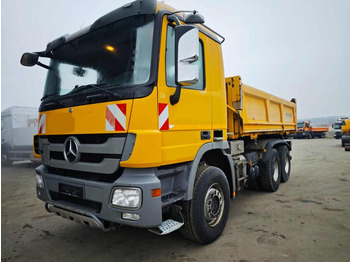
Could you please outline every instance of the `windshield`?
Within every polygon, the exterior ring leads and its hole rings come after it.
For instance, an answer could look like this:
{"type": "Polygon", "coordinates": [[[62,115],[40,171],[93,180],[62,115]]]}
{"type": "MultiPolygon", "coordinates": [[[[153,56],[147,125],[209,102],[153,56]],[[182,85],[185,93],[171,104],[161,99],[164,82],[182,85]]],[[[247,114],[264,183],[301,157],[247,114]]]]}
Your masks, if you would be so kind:
{"type": "Polygon", "coordinates": [[[341,129],[341,124],[339,123],[335,123],[334,125],[334,129],[341,129]]]}
{"type": "Polygon", "coordinates": [[[149,79],[150,75],[154,19],[152,15],[139,15],[115,22],[72,41],[55,50],[52,54],[44,91],[43,100],[54,97],[59,98],[63,96],[69,96],[72,94],[94,92],[102,93],[101,88],[94,88],[93,85],[108,89],[137,85],[146,83],[149,79]]]}
{"type": "Polygon", "coordinates": [[[297,128],[303,128],[304,127],[304,123],[297,123],[297,128]]]}

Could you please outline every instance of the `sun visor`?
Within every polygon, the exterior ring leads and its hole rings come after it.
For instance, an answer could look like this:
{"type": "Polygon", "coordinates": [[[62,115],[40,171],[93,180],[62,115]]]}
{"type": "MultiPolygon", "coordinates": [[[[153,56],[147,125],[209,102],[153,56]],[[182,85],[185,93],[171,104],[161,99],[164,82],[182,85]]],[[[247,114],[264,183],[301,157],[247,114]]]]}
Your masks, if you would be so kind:
{"type": "Polygon", "coordinates": [[[104,26],[119,20],[132,16],[136,15],[155,14],[157,1],[155,0],[139,0],[124,5],[124,6],[117,9],[105,15],[98,19],[91,25],[90,30],[91,31],[93,31],[104,26]]]}

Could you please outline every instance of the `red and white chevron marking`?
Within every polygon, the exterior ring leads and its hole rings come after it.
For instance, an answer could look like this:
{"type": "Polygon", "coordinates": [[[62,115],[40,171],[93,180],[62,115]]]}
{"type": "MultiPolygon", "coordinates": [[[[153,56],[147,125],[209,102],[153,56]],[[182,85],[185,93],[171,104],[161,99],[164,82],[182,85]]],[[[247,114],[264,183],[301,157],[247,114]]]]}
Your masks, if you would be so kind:
{"type": "Polygon", "coordinates": [[[40,115],[39,116],[38,132],[40,134],[44,134],[46,131],[46,114],[42,114],[40,115]]]}
{"type": "Polygon", "coordinates": [[[126,129],[126,111],[127,105],[125,104],[113,104],[111,105],[107,105],[106,110],[106,131],[125,131],[126,129]]]}
{"type": "Polygon", "coordinates": [[[158,103],[158,107],[159,123],[159,130],[169,130],[169,115],[168,104],[166,103],[158,103]]]}

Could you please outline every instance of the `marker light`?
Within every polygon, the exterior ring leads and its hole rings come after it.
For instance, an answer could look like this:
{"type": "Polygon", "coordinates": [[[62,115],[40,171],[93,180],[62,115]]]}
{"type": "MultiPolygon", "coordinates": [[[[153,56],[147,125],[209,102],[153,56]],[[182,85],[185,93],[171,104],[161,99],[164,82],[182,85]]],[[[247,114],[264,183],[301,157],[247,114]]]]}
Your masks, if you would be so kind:
{"type": "Polygon", "coordinates": [[[151,192],[152,197],[160,197],[161,195],[161,189],[159,188],[155,189],[154,188],[151,192]]]}
{"type": "Polygon", "coordinates": [[[110,45],[106,45],[105,48],[106,50],[112,52],[116,52],[116,48],[110,45]]]}

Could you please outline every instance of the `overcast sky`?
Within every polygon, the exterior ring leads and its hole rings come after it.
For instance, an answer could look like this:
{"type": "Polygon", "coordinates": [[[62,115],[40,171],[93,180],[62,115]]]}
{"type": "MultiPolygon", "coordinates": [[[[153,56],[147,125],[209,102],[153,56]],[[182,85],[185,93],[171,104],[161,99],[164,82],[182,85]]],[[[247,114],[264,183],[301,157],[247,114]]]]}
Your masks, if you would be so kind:
{"type": "MultiPolygon", "coordinates": [[[[165,0],[166,3],[178,9],[187,10],[197,9],[205,18],[207,25],[224,36],[226,40],[223,45],[225,76],[241,75],[244,83],[286,99],[297,98],[298,118],[306,118],[335,115],[350,115],[350,0],[344,0],[186,0],[165,0]]],[[[45,49],[48,42],[66,33],[72,33],[94,22],[96,19],[130,1],[126,0],[58,0],[1,0],[2,65],[1,74],[1,110],[11,106],[22,106],[39,107],[45,81],[46,70],[40,67],[27,68],[20,65],[19,61],[22,54],[27,51],[40,51],[45,49]]]]}

